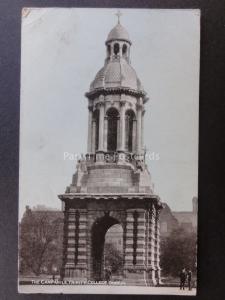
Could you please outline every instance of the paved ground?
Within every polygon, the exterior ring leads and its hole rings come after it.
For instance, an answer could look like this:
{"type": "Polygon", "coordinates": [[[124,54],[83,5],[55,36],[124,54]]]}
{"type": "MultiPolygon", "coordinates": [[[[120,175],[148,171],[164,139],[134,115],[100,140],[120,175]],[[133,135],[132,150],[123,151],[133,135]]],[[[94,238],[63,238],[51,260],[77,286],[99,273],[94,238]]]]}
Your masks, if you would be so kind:
{"type": "Polygon", "coordinates": [[[93,286],[87,285],[78,286],[70,285],[50,285],[52,286],[46,285],[20,285],[18,289],[20,293],[54,293],[77,294],[150,294],[173,295],[189,295],[191,296],[196,295],[196,289],[192,289],[191,291],[188,291],[187,288],[183,291],[176,287],[159,287],[127,286],[111,286],[107,285],[99,286],[91,285],[93,286]]]}

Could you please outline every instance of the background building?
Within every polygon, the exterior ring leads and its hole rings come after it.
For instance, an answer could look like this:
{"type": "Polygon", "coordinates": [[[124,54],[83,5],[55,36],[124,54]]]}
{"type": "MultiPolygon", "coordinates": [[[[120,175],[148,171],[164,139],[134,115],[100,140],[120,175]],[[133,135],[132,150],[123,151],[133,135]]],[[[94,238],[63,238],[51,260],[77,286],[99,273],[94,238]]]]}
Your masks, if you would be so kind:
{"type": "Polygon", "coordinates": [[[168,237],[172,231],[179,227],[183,228],[186,232],[197,232],[197,217],[198,205],[198,201],[197,197],[193,197],[192,202],[192,211],[172,211],[166,203],[163,203],[164,207],[164,208],[160,214],[160,232],[162,237],[168,237]]]}

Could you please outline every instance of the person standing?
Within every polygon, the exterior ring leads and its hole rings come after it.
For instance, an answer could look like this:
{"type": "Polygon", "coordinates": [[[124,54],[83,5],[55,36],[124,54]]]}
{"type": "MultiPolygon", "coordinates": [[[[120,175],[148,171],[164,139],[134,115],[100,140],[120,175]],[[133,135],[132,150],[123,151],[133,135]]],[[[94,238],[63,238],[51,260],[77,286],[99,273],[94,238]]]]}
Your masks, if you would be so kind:
{"type": "Polygon", "coordinates": [[[187,276],[185,268],[184,267],[180,273],[180,289],[184,289],[183,290],[185,289],[185,285],[186,277],[187,276]]]}
{"type": "Polygon", "coordinates": [[[187,273],[188,288],[190,291],[192,288],[192,271],[189,269],[187,273]]]}
{"type": "Polygon", "coordinates": [[[107,282],[108,285],[111,278],[111,270],[108,268],[106,268],[105,271],[105,278],[107,282]]]}

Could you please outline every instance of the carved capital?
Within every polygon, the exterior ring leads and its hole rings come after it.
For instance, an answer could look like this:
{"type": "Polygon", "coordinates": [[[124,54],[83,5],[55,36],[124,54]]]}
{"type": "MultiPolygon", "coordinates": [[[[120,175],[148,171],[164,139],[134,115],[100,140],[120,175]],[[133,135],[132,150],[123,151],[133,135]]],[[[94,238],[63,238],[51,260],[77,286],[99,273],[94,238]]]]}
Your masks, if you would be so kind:
{"type": "Polygon", "coordinates": [[[120,102],[120,106],[123,107],[125,106],[126,102],[125,100],[121,100],[120,102]]]}
{"type": "Polygon", "coordinates": [[[136,109],[139,110],[143,110],[143,104],[139,103],[136,104],[136,109]]]}
{"type": "Polygon", "coordinates": [[[139,97],[137,101],[136,108],[139,109],[143,109],[143,98],[141,97],[139,97]]]}
{"type": "Polygon", "coordinates": [[[100,102],[104,102],[104,97],[105,99],[104,95],[100,95],[99,98],[100,102]]]}

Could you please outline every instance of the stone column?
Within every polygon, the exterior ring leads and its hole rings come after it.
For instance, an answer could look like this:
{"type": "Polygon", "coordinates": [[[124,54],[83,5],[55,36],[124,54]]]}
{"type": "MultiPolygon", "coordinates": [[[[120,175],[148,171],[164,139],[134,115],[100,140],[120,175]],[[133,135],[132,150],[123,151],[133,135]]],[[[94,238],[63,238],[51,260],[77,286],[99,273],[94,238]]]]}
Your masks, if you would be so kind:
{"type": "Polygon", "coordinates": [[[120,117],[118,117],[117,122],[117,152],[120,148],[120,117]]]}
{"type": "MultiPolygon", "coordinates": [[[[64,216],[63,233],[63,260],[62,258],[63,263],[60,271],[60,275],[61,279],[63,279],[65,278],[66,268],[66,264],[69,268],[69,262],[66,260],[68,259],[67,256],[68,238],[68,224],[69,214],[67,209],[66,211],[66,207],[65,202],[61,202],[64,204],[64,216]]],[[[71,267],[74,267],[74,265],[72,261],[71,263],[71,267]]]]}
{"type": "Polygon", "coordinates": [[[93,265],[92,248],[92,231],[91,229],[93,225],[94,221],[96,217],[96,211],[94,210],[88,210],[87,219],[87,228],[88,226],[87,235],[87,243],[86,247],[87,251],[87,258],[88,272],[87,270],[88,276],[87,274],[88,279],[92,279],[93,281],[94,276],[93,269],[93,265]]]}
{"type": "Polygon", "coordinates": [[[104,120],[104,151],[107,151],[107,145],[108,131],[108,117],[105,117],[104,120]]]}
{"type": "Polygon", "coordinates": [[[93,108],[92,106],[88,106],[89,111],[88,118],[88,139],[87,146],[88,144],[87,151],[89,153],[93,152],[92,151],[92,120],[93,112],[93,108]]]}
{"type": "Polygon", "coordinates": [[[140,97],[140,100],[138,104],[137,105],[137,152],[138,154],[142,154],[141,147],[142,149],[141,145],[142,141],[142,100],[140,97]]]}
{"type": "Polygon", "coordinates": [[[119,56],[122,57],[122,47],[123,43],[119,43],[119,56]]]}
{"type": "Polygon", "coordinates": [[[83,280],[87,279],[87,210],[85,209],[79,209],[79,228],[78,233],[79,231],[78,247],[77,268],[80,276],[79,277],[83,280]]]}
{"type": "Polygon", "coordinates": [[[128,47],[128,62],[130,63],[131,62],[130,57],[130,44],[128,47]]]}
{"type": "Polygon", "coordinates": [[[65,212],[64,225],[64,240],[63,271],[62,277],[65,279],[80,279],[85,280],[87,277],[86,273],[87,271],[87,267],[86,244],[86,212],[81,210],[73,209],[75,208],[70,208],[65,212]]]}
{"type": "Polygon", "coordinates": [[[161,275],[160,260],[160,239],[159,216],[159,209],[156,209],[155,224],[155,260],[156,278],[157,284],[161,284],[161,275]]]}
{"type": "Polygon", "coordinates": [[[121,152],[125,152],[125,101],[121,101],[120,118],[120,149],[119,149],[121,152]]]}
{"type": "Polygon", "coordinates": [[[99,144],[98,151],[103,151],[104,145],[104,101],[103,103],[104,99],[104,96],[101,95],[100,98],[101,102],[99,103],[100,107],[99,122],[99,144]]]}
{"type": "Polygon", "coordinates": [[[144,108],[142,112],[141,125],[141,149],[143,152],[144,148],[144,116],[145,112],[144,108]]]}
{"type": "Polygon", "coordinates": [[[96,143],[95,145],[96,141],[96,120],[93,120],[92,123],[92,145],[91,149],[92,148],[91,152],[94,153],[96,152],[96,143]]]}
{"type": "Polygon", "coordinates": [[[64,252],[63,263],[64,261],[63,270],[63,277],[64,279],[73,278],[75,277],[75,271],[76,257],[75,248],[77,244],[75,240],[76,231],[75,216],[75,210],[71,208],[67,208],[64,214],[64,252]]]}
{"type": "MultiPolygon", "coordinates": [[[[136,264],[135,268],[137,269],[138,279],[137,283],[141,285],[147,285],[146,276],[146,256],[145,251],[146,233],[146,211],[143,209],[137,209],[136,213],[137,231],[137,240],[136,259],[136,264]]],[[[135,217],[135,212],[134,215],[135,217]]]]}
{"type": "Polygon", "coordinates": [[[132,152],[134,153],[136,152],[137,140],[137,121],[135,118],[133,121],[133,125],[132,140],[132,152]]]}
{"type": "Polygon", "coordinates": [[[111,50],[112,56],[111,54],[111,59],[112,61],[115,55],[114,52],[114,48],[115,42],[114,42],[112,43],[111,44],[111,48],[112,46],[111,50]]]}
{"type": "Polygon", "coordinates": [[[146,267],[145,250],[146,228],[145,209],[128,209],[127,212],[126,226],[125,249],[125,263],[124,267],[125,283],[132,285],[147,285],[146,278],[146,267]]]}
{"type": "Polygon", "coordinates": [[[128,209],[126,212],[126,230],[124,233],[125,237],[124,239],[125,243],[124,247],[125,251],[124,263],[125,277],[129,277],[129,270],[133,268],[133,226],[134,220],[133,213],[133,209],[128,209]]]}
{"type": "Polygon", "coordinates": [[[156,285],[155,270],[155,207],[152,205],[151,209],[149,211],[149,224],[148,228],[149,232],[148,241],[148,273],[147,275],[148,285],[156,285]]]}

